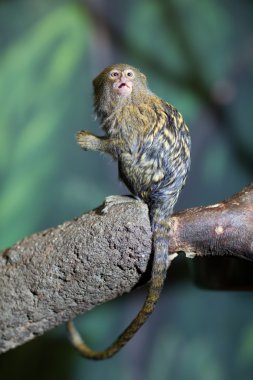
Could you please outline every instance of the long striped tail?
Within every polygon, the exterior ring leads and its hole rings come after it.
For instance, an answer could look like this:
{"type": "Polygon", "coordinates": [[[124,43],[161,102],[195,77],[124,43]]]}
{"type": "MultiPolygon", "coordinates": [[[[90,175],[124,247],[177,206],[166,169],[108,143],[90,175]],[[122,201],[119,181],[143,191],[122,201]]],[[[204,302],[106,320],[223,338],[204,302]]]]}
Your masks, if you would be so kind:
{"type": "Polygon", "coordinates": [[[161,214],[159,209],[152,210],[151,208],[150,212],[153,235],[153,264],[150,285],[147,296],[142,308],[135,318],[130,324],[116,340],[113,344],[103,351],[94,351],[87,346],[76,329],[72,321],[67,322],[67,327],[72,345],[84,357],[95,360],[100,360],[109,358],[116,354],[133,336],[145,322],[152,313],[159,298],[166,278],[167,270],[170,264],[168,252],[168,234],[170,227],[170,222],[169,217],[165,218],[159,214],[161,214]]]}

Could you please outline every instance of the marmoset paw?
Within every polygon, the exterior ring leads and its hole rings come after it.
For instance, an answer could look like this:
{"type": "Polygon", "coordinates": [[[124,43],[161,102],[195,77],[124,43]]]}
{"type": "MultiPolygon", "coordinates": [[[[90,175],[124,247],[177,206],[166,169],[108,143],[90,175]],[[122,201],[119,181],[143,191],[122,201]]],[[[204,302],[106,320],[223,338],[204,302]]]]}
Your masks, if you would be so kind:
{"type": "Polygon", "coordinates": [[[87,131],[80,131],[76,133],[76,139],[78,143],[81,147],[81,148],[85,150],[89,150],[92,149],[93,146],[97,139],[93,134],[87,131]]]}

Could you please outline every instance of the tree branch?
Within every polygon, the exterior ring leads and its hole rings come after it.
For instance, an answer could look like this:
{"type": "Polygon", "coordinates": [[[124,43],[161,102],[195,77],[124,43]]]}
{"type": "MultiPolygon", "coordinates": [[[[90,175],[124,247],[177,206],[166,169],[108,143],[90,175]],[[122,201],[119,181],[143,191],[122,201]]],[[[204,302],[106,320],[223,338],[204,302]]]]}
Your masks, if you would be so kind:
{"type": "MultiPolygon", "coordinates": [[[[142,275],[146,272],[151,250],[151,235],[147,205],[127,197],[109,197],[103,206],[64,224],[35,234],[17,243],[0,254],[0,352],[4,352],[21,344],[70,319],[100,304],[130,291],[141,282],[148,279],[142,275]]],[[[188,257],[211,255],[231,255],[253,261],[253,184],[228,200],[216,205],[190,209],[173,215],[170,239],[169,254],[184,251],[188,257]]]]}

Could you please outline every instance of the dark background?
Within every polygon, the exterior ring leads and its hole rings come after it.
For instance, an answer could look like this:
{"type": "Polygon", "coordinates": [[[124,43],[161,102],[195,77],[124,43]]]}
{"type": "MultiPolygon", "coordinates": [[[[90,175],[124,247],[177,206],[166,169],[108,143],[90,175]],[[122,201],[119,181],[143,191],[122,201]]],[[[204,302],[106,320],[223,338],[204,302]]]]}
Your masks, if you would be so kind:
{"type": "MultiPolygon", "coordinates": [[[[190,127],[192,138],[192,168],[188,182],[177,205],[177,209],[218,202],[238,191],[252,181],[253,165],[253,114],[252,97],[253,75],[253,2],[249,0],[152,0],[92,0],[88,1],[54,0],[20,0],[0,2],[0,249],[5,248],[24,236],[63,222],[101,204],[107,195],[127,192],[123,185],[118,182],[116,166],[109,157],[80,150],[74,140],[75,132],[84,128],[99,134],[98,126],[92,115],[92,79],[108,64],[124,62],[137,66],[147,75],[151,90],[177,107],[190,127]]],[[[95,363],[81,359],[68,344],[64,327],[60,327],[37,339],[0,357],[0,380],[32,379],[91,380],[105,378],[112,380],[238,380],[251,380],[253,376],[253,312],[252,293],[202,290],[193,285],[194,264],[189,268],[184,259],[177,259],[169,273],[167,285],[154,315],[122,352],[109,361],[95,363]]],[[[79,319],[79,327],[95,347],[101,348],[111,342],[136,313],[145,295],[145,288],[98,308],[79,319]]],[[[210,271],[219,271],[219,264],[210,267],[210,271]]]]}

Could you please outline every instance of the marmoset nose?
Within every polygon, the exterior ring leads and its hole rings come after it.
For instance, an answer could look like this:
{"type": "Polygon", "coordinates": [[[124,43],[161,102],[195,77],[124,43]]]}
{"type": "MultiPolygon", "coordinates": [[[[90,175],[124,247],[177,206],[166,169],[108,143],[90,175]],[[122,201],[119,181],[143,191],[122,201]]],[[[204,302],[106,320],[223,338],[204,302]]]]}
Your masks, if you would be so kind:
{"type": "Polygon", "coordinates": [[[121,72],[120,76],[120,80],[122,81],[127,79],[126,73],[125,72],[121,72]]]}

